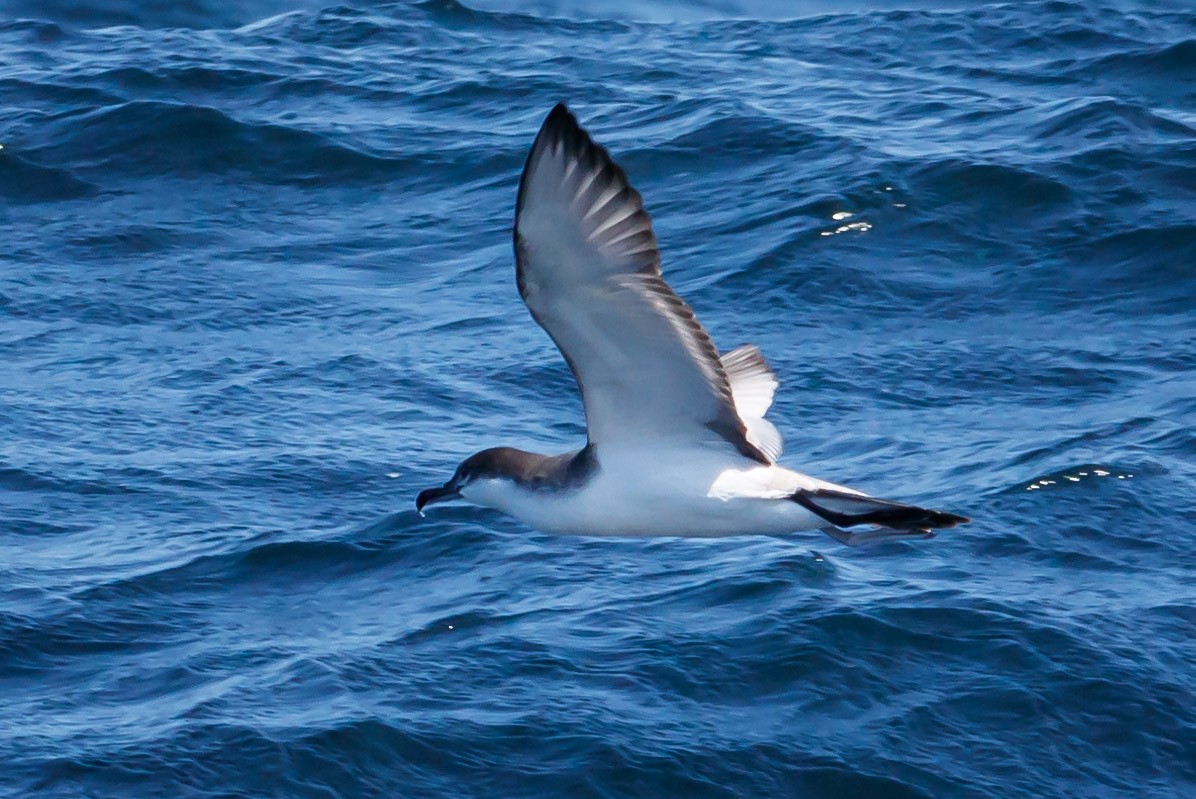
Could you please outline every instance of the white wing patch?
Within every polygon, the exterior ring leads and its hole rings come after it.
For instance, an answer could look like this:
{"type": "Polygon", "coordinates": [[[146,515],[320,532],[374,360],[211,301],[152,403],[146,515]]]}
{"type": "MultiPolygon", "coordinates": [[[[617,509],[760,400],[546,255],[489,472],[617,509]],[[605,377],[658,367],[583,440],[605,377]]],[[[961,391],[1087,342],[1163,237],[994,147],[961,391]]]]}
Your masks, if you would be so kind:
{"type": "Polygon", "coordinates": [[[726,469],[717,476],[708,490],[707,496],[725,501],[735,499],[788,499],[798,490],[813,491],[824,489],[869,500],[870,496],[862,492],[777,466],[759,466],[746,469],[726,469]]]}
{"type": "Polygon", "coordinates": [[[771,404],[778,385],[777,379],[756,345],[744,345],[722,355],[720,359],[730,385],[735,407],[747,430],[747,439],[774,464],[783,452],[783,439],[775,426],[764,417],[771,404]]]}
{"type": "Polygon", "coordinates": [[[720,358],[732,391],[734,402],[741,416],[763,417],[771,405],[779,382],[756,345],[744,345],[723,354],[720,358]]]}

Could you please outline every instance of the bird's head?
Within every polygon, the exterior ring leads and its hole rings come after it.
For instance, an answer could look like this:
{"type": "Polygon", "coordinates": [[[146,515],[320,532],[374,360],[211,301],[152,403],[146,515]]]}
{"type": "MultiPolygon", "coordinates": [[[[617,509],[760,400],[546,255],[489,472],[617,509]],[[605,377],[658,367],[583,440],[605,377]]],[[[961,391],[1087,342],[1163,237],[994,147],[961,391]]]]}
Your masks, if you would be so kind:
{"type": "Polygon", "coordinates": [[[518,471],[520,458],[528,454],[509,447],[499,447],[480,451],[462,461],[450,479],[443,486],[424,489],[416,498],[416,509],[422,514],[426,506],[459,498],[463,498],[484,505],[493,504],[487,500],[491,490],[500,485],[513,482],[518,471]]]}

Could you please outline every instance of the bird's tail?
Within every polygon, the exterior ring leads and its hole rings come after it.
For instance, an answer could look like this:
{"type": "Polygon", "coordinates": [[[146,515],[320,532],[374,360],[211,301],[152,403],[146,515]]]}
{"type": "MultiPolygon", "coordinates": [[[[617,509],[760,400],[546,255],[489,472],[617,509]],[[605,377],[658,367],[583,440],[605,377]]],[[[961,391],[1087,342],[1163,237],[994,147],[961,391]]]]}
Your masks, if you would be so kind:
{"type": "Polygon", "coordinates": [[[824,488],[798,490],[791,499],[836,527],[849,527],[864,524],[876,525],[895,530],[928,533],[933,529],[950,528],[970,521],[968,518],[950,513],[928,509],[864,495],[824,488]]]}

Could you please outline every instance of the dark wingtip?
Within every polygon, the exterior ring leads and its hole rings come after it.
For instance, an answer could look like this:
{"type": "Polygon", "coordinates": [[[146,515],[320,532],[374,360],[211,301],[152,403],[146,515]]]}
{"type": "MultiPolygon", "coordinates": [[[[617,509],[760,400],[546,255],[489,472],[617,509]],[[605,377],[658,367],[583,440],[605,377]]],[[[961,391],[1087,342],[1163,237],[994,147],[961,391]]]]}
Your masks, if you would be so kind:
{"type": "Polygon", "coordinates": [[[528,170],[536,155],[551,141],[560,140],[577,142],[579,135],[584,135],[578,121],[564,101],[558,101],[544,119],[528,153],[520,178],[516,206],[516,214],[522,208],[528,170]]]}
{"type": "Polygon", "coordinates": [[[551,110],[542,123],[537,140],[549,134],[563,135],[581,130],[580,123],[564,101],[559,101],[551,110]]]}
{"type": "Polygon", "coordinates": [[[934,510],[926,510],[927,520],[925,526],[940,529],[952,528],[958,525],[970,523],[971,518],[947,512],[934,510]]]}
{"type": "Polygon", "coordinates": [[[862,524],[873,524],[900,530],[919,530],[946,529],[970,522],[970,518],[946,512],[928,509],[873,497],[863,496],[827,489],[797,491],[791,498],[815,514],[839,527],[849,527],[862,524]]]}
{"type": "Polygon", "coordinates": [[[571,120],[576,122],[576,118],[570,110],[566,102],[562,100],[557,102],[553,107],[545,119],[546,126],[550,120],[571,120]]]}
{"type": "Polygon", "coordinates": [[[906,506],[880,512],[877,516],[878,521],[874,522],[897,528],[910,528],[931,530],[936,529],[947,529],[970,522],[970,518],[946,512],[921,508],[914,506],[906,506]]]}

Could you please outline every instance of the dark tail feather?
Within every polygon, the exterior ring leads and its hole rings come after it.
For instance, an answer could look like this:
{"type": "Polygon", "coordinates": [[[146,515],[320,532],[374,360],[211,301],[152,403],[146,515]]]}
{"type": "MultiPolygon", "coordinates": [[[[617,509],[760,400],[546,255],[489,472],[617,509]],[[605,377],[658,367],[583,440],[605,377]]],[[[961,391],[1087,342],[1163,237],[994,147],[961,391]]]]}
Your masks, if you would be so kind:
{"type": "Polygon", "coordinates": [[[797,503],[839,528],[865,524],[872,524],[898,530],[916,530],[927,531],[938,528],[948,528],[971,521],[965,517],[945,512],[925,509],[892,501],[827,489],[800,490],[791,497],[797,503]]]}

